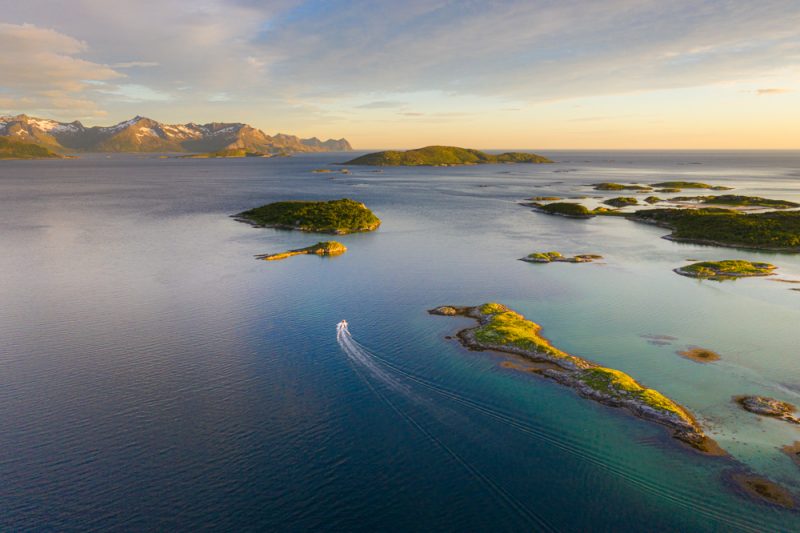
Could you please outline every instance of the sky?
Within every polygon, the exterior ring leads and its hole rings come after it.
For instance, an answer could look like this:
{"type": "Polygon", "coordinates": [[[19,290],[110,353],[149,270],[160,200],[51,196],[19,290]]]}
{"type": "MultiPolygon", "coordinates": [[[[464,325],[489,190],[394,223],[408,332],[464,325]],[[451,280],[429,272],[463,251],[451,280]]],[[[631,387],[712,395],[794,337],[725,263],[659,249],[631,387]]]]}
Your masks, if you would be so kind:
{"type": "Polygon", "coordinates": [[[140,114],[166,123],[246,122],[267,132],[347,139],[358,149],[414,147],[443,144],[480,148],[561,149],[800,149],[800,0],[568,0],[426,1],[87,0],[0,0],[0,114],[24,114],[105,126],[140,114]]]}

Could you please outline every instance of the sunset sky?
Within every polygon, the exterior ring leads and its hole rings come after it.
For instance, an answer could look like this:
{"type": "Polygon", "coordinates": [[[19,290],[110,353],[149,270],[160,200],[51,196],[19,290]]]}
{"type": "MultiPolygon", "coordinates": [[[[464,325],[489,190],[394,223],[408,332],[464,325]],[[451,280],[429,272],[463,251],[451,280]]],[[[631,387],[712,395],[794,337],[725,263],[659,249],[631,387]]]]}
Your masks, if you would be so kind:
{"type": "Polygon", "coordinates": [[[168,123],[224,121],[247,122],[270,133],[285,132],[303,136],[346,137],[358,149],[449,144],[483,148],[800,148],[800,3],[796,0],[687,1],[641,0],[571,1],[367,1],[143,0],[133,1],[77,0],[67,2],[0,0],[0,115],[21,113],[104,126],[139,114],[168,123]]]}

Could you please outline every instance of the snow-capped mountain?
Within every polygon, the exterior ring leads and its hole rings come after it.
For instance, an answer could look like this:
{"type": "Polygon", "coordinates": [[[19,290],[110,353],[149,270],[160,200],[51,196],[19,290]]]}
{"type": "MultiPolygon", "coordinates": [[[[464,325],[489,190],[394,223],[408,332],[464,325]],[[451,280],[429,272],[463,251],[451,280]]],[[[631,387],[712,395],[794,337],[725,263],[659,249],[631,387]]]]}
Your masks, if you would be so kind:
{"type": "Polygon", "coordinates": [[[275,153],[339,151],[351,151],[351,147],[346,139],[321,141],[315,137],[310,139],[301,139],[292,135],[279,134],[271,136],[258,129],[243,123],[223,123],[168,125],[141,116],[107,127],[86,127],[78,121],[66,123],[23,115],[0,117],[0,136],[7,136],[22,141],[36,143],[61,152],[211,152],[230,149],[243,149],[254,152],[275,153]]]}

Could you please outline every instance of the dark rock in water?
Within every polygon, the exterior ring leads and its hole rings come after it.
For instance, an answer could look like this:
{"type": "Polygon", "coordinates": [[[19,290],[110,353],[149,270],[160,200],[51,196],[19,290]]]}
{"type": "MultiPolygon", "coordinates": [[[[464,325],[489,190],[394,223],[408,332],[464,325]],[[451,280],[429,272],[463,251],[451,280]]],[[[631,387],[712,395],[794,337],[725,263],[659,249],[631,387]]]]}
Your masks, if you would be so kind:
{"type": "Polygon", "coordinates": [[[768,397],[760,396],[740,396],[734,398],[736,402],[746,410],[759,415],[777,418],[796,424],[800,424],[800,419],[792,414],[796,411],[796,407],[790,403],[768,397]]]}

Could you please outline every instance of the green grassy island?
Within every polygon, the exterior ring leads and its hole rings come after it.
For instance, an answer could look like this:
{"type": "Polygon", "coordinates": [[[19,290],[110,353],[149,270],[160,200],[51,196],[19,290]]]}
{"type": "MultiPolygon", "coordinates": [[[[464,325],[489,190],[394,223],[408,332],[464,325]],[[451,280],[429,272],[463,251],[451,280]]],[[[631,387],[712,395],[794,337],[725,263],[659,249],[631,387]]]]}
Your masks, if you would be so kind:
{"type": "Polygon", "coordinates": [[[632,205],[638,205],[638,199],[631,197],[616,197],[603,201],[604,204],[609,205],[613,207],[624,207],[632,205]]]}
{"type": "Polygon", "coordinates": [[[702,279],[716,280],[717,281],[730,280],[745,277],[768,276],[773,274],[776,267],[772,264],[760,262],[752,262],[744,260],[724,260],[720,261],[710,261],[698,262],[675,269],[674,272],[684,276],[702,279]]]}
{"type": "Polygon", "coordinates": [[[602,256],[594,254],[583,254],[570,257],[564,256],[559,252],[555,251],[548,252],[538,252],[532,253],[520,259],[521,260],[526,262],[541,263],[562,262],[575,263],[584,263],[591,262],[598,259],[602,259],[602,256]]]}
{"type": "Polygon", "coordinates": [[[622,371],[604,367],[556,348],[545,338],[540,335],[540,326],[501,304],[487,303],[476,307],[441,306],[428,312],[432,314],[449,316],[462,315],[477,319],[478,326],[466,329],[458,333],[458,337],[463,345],[471,349],[482,351],[489,350],[511,353],[538,364],[532,371],[574,389],[582,396],[615,407],[623,407],[638,417],[661,424],[673,430],[673,436],[702,451],[716,454],[720,451],[714,442],[706,436],[694,417],[683,407],[655,390],[647,388],[622,371]]]}
{"type": "Polygon", "coordinates": [[[769,199],[758,197],[735,195],[712,195],[708,196],[693,196],[673,197],[669,201],[680,202],[694,202],[706,205],[717,205],[739,207],[762,207],[776,209],[788,209],[800,207],[800,204],[790,201],[769,199]]]}
{"type": "Polygon", "coordinates": [[[36,144],[19,141],[14,140],[4,136],[0,136],[0,159],[61,159],[65,157],[45,147],[36,144]]]}
{"type": "Polygon", "coordinates": [[[730,190],[733,188],[721,186],[714,186],[700,182],[676,181],[667,181],[652,184],[653,187],[664,189],[672,189],[668,192],[680,192],[681,189],[697,189],[720,190],[730,190]]]}
{"type": "Polygon", "coordinates": [[[373,231],[378,228],[381,222],[364,204],[350,199],[341,199],[326,201],[286,201],[272,203],[234,215],[237,220],[261,227],[271,227],[283,229],[292,229],[311,232],[342,234],[357,232],[373,231]]]}
{"type": "Polygon", "coordinates": [[[769,212],[745,214],[733,210],[709,207],[694,209],[658,209],[640,210],[630,214],[627,218],[634,221],[653,224],[672,229],[672,233],[664,238],[677,241],[728,247],[794,252],[800,252],[800,211],[769,212]]]}
{"type": "Polygon", "coordinates": [[[645,203],[652,204],[658,203],[664,200],[656,196],[649,196],[644,199],[645,203]]]}
{"type": "Polygon", "coordinates": [[[327,256],[340,255],[346,252],[347,248],[342,244],[336,241],[319,242],[311,246],[275,254],[267,254],[257,255],[255,258],[270,261],[279,260],[298,255],[310,255],[327,256]]]}
{"type": "Polygon", "coordinates": [[[593,217],[596,214],[581,204],[568,202],[555,202],[557,203],[541,204],[536,203],[522,204],[527,206],[532,207],[537,211],[548,214],[562,216],[570,218],[579,218],[584,219],[593,217]]]}
{"type": "Polygon", "coordinates": [[[180,156],[180,158],[233,158],[256,157],[268,158],[275,157],[280,154],[271,154],[260,152],[250,151],[243,149],[226,149],[214,152],[195,154],[180,156]]]}
{"type": "Polygon", "coordinates": [[[605,191],[619,191],[628,190],[635,191],[646,192],[653,191],[651,187],[647,186],[632,184],[628,185],[610,182],[603,182],[599,183],[593,184],[593,188],[596,190],[605,191]]]}
{"type": "Polygon", "coordinates": [[[398,166],[439,166],[462,165],[498,163],[553,163],[550,159],[540,155],[527,153],[511,152],[495,155],[472,149],[448,146],[430,146],[406,151],[386,151],[368,154],[346,162],[345,165],[398,166]]]}

